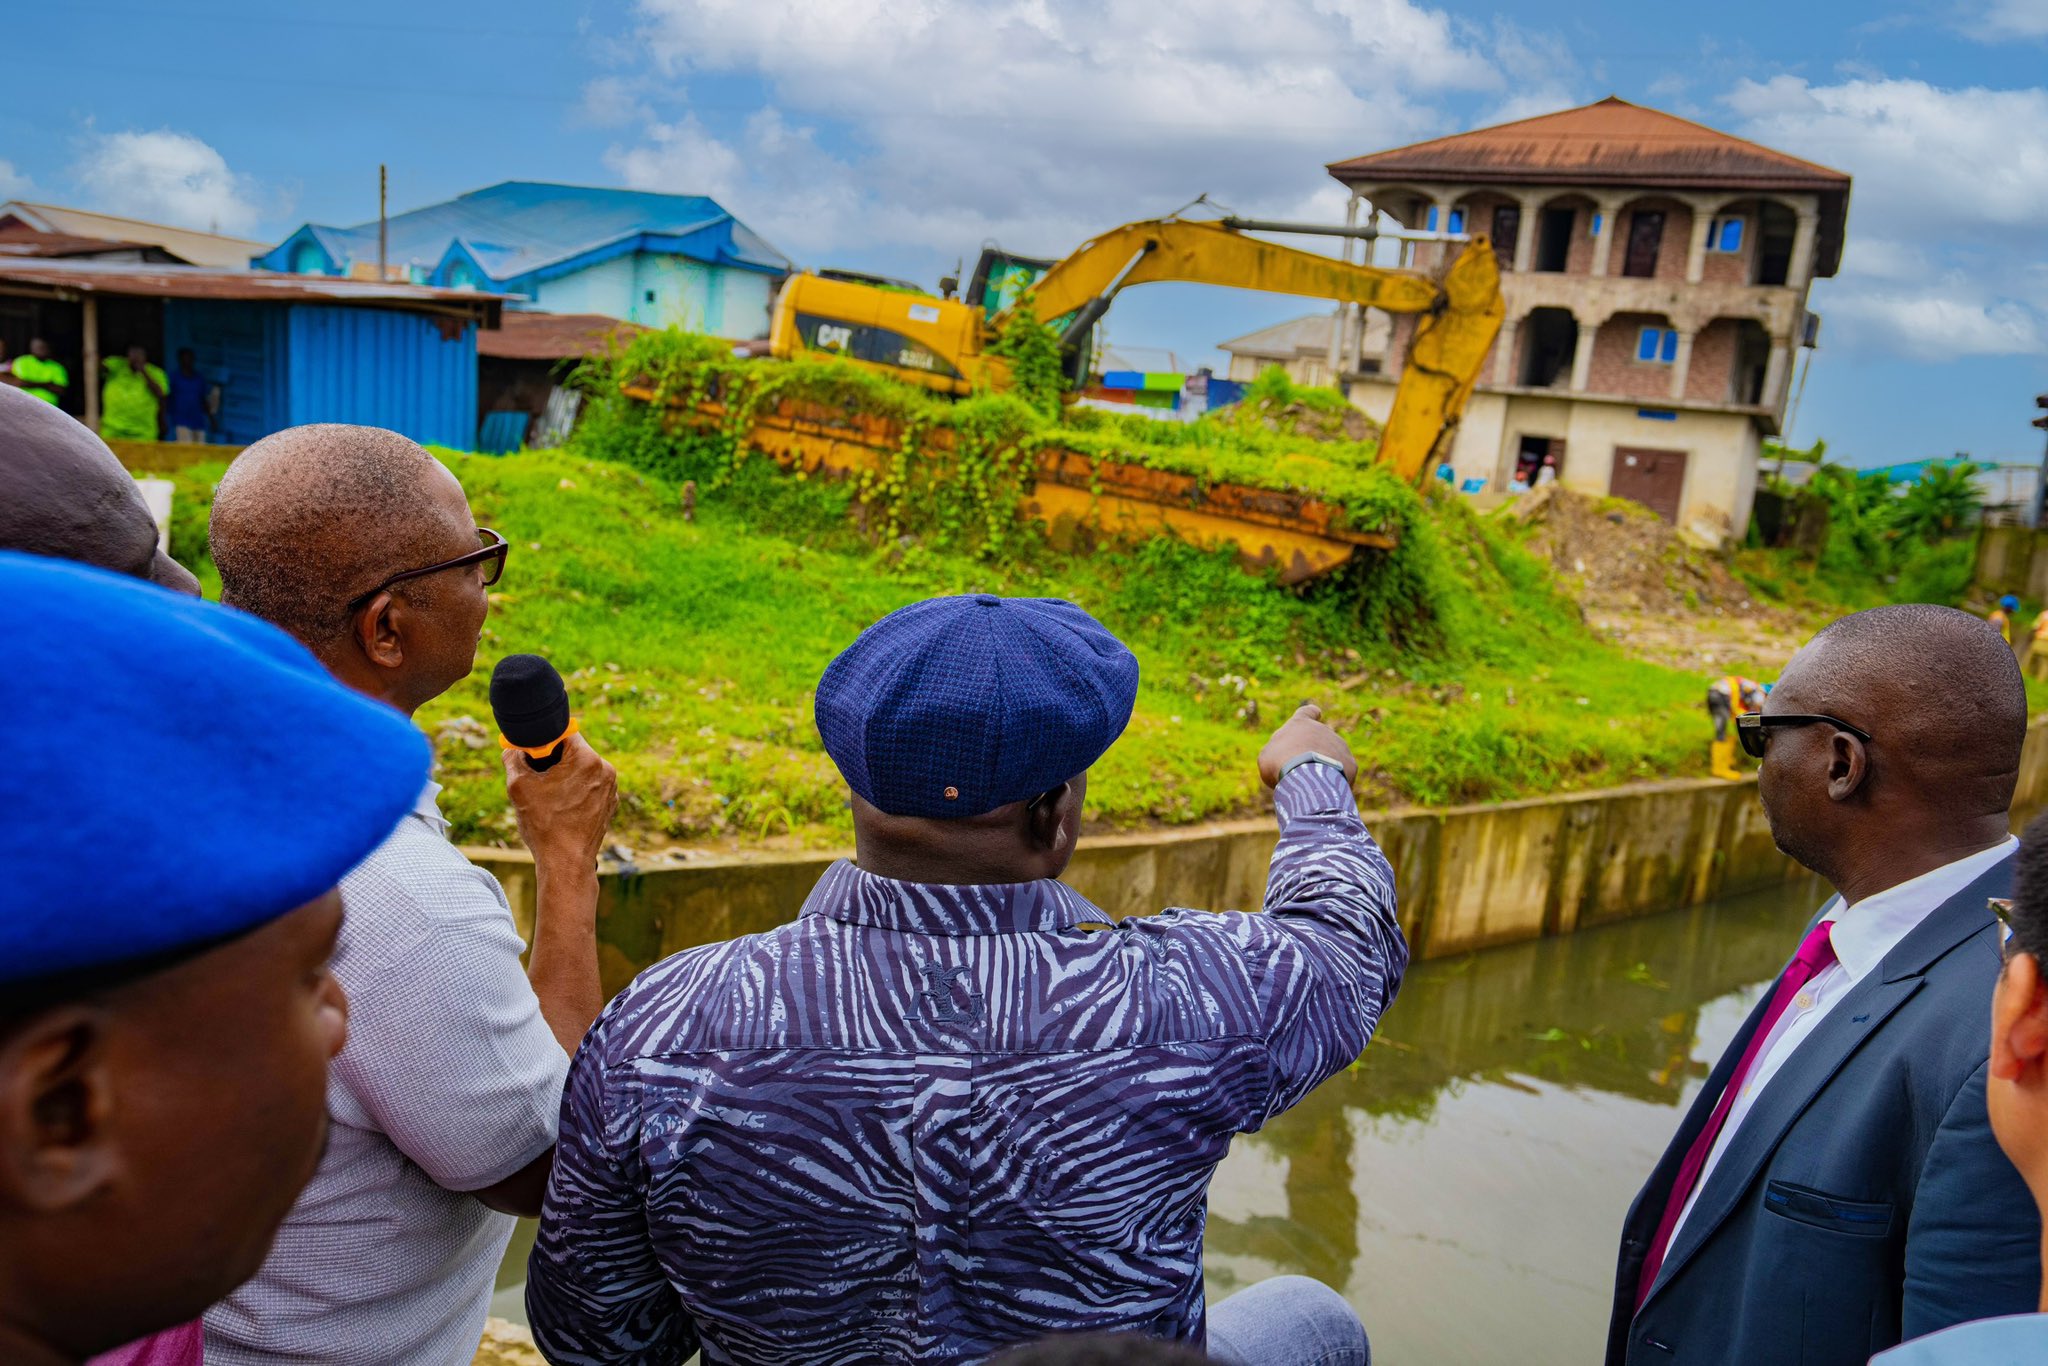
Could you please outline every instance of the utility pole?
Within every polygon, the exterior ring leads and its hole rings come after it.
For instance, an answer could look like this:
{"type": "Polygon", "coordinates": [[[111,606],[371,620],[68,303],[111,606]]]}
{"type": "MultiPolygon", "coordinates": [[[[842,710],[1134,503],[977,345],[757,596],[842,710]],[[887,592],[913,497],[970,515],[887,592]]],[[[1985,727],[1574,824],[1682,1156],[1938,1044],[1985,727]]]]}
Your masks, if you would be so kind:
{"type": "Polygon", "coordinates": [[[378,250],[378,278],[380,282],[388,279],[387,268],[387,200],[388,178],[386,165],[380,162],[379,171],[378,250]]]}
{"type": "MultiPolygon", "coordinates": [[[[2048,450],[2044,450],[2043,462],[2037,478],[2037,484],[2031,511],[2030,524],[2037,529],[2043,525],[2044,502],[2048,502],[2048,450]]],[[[2048,412],[2032,420],[2030,425],[2048,432],[2048,412]]],[[[2048,391],[2035,396],[2036,408],[2048,410],[2048,391]]]]}

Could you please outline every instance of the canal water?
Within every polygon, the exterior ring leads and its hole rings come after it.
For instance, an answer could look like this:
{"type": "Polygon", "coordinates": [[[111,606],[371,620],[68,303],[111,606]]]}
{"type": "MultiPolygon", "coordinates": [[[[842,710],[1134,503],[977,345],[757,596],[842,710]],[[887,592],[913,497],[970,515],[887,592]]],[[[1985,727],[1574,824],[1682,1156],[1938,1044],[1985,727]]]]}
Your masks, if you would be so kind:
{"type": "MultiPolygon", "coordinates": [[[[1240,1137],[1213,1182],[1205,1261],[1211,1299],[1274,1273],[1304,1273],[1341,1289],[1363,1316],[1382,1366],[1445,1366],[1598,1361],[1603,1348],[1619,1222],[1711,1065],[1796,944],[1825,889],[1802,881],[1766,892],[1539,941],[1416,965],[1372,1046],[1358,1064],[1258,1133],[1240,1137]]],[[[494,1313],[522,1322],[521,1285],[532,1226],[523,1223],[502,1267],[494,1313]]]]}

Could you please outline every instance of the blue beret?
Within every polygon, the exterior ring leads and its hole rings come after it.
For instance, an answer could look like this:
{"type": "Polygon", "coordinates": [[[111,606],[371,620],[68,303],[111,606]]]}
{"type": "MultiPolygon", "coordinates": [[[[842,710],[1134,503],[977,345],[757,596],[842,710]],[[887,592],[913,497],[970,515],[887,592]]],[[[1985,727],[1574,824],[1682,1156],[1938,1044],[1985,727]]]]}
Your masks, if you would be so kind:
{"type": "Polygon", "coordinates": [[[1089,769],[1127,727],[1140,675],[1137,660],[1123,644],[1075,604],[1055,599],[1007,599],[985,594],[931,599],[900,608],[872,625],[827,667],[816,693],[816,722],[825,747],[853,792],[886,813],[905,816],[964,819],[1045,792],[1089,769]]]}
{"type": "Polygon", "coordinates": [[[297,641],[253,617],[131,579],[57,560],[0,551],[0,638],[8,642],[8,663],[0,672],[0,714],[8,735],[0,756],[0,983],[89,968],[201,944],[259,926],[321,895],[382,842],[417,799],[429,772],[426,738],[396,711],[344,689],[297,641]]]}

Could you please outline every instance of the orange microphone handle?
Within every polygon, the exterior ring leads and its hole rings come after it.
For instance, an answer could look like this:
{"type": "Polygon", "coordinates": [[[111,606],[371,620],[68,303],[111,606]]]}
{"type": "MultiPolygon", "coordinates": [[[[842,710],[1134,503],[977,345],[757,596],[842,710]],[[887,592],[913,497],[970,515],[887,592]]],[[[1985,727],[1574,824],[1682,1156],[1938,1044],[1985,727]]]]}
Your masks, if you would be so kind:
{"type": "Polygon", "coordinates": [[[498,740],[502,750],[517,750],[526,755],[529,767],[537,771],[545,771],[559,761],[562,756],[562,746],[568,738],[579,733],[579,721],[572,716],[567,727],[561,735],[543,745],[536,747],[515,745],[501,734],[498,740]]]}

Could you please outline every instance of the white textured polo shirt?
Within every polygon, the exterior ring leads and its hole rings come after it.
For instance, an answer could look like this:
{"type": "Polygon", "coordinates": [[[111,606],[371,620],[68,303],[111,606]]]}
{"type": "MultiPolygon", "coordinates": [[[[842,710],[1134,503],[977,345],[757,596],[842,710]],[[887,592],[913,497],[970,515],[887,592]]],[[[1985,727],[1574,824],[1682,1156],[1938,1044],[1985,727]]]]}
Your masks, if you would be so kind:
{"type": "Polygon", "coordinates": [[[292,1210],[260,1274],[205,1316],[208,1366],[319,1362],[326,1366],[467,1366],[476,1351],[498,1265],[516,1221],[469,1195],[521,1170],[555,1143],[567,1058],[544,1019],[519,959],[522,948],[500,884],[449,844],[431,783],[415,809],[380,848],[341,882],[345,917],[333,968],[350,1001],[349,1042],[331,1067],[327,1098],[331,1136],[317,1173],[292,1210]]]}

